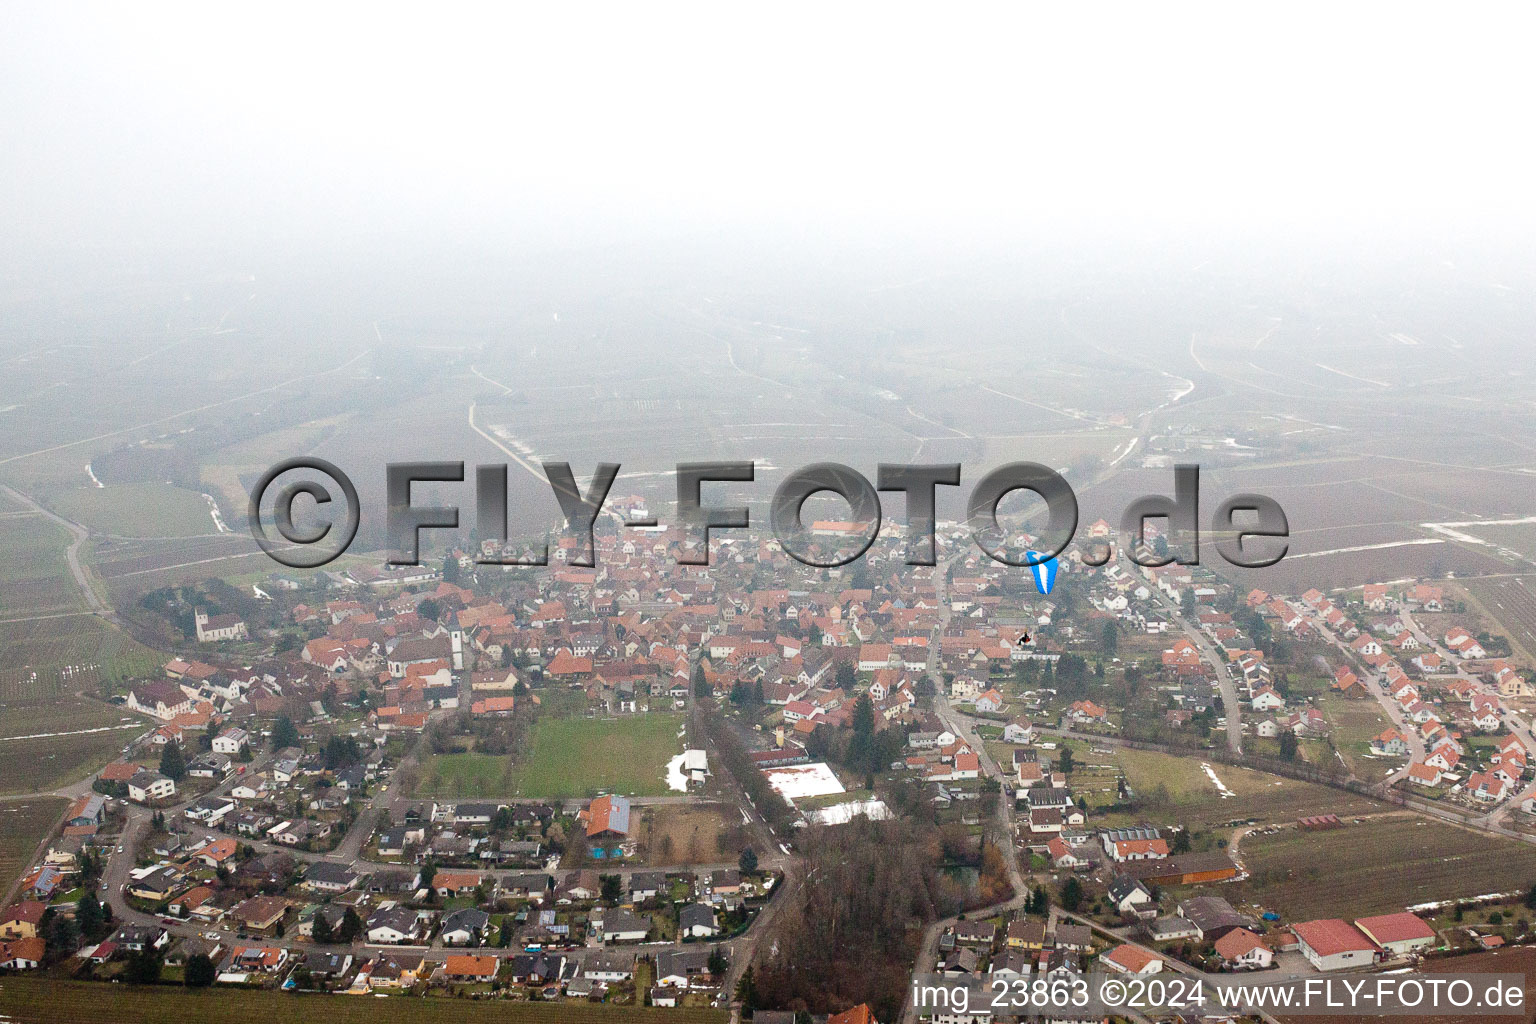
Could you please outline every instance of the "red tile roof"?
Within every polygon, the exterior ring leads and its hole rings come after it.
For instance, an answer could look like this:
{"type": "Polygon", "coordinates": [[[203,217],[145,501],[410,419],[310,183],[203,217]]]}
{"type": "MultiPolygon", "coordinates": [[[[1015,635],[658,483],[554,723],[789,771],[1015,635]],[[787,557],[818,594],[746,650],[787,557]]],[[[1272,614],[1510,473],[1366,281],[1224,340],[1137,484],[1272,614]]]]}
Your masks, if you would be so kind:
{"type": "Polygon", "coordinates": [[[1374,943],[1354,926],[1342,919],[1323,919],[1295,924],[1292,929],[1301,941],[1311,948],[1320,956],[1326,957],[1349,951],[1368,951],[1376,948],[1374,943]]]}
{"type": "Polygon", "coordinates": [[[1406,912],[1390,914],[1357,919],[1355,923],[1361,931],[1378,943],[1384,945],[1389,943],[1420,939],[1435,939],[1435,932],[1428,924],[1414,914],[1406,912]]]}

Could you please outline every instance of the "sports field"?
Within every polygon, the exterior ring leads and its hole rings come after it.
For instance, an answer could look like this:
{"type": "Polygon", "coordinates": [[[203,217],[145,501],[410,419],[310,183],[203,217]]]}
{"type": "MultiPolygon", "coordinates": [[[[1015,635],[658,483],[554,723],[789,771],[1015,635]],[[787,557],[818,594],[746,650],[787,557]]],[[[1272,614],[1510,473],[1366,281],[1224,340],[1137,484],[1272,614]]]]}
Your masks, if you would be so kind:
{"type": "Polygon", "coordinates": [[[547,798],[584,797],[602,790],[636,796],[664,795],[669,792],[666,781],[666,763],[682,750],[682,717],[675,714],[649,713],[613,719],[560,718],[539,720],[533,728],[529,757],[512,768],[510,795],[547,798]]]}
{"type": "Polygon", "coordinates": [[[1251,878],[1232,887],[1231,895],[1253,900],[1293,921],[1317,917],[1349,917],[1397,911],[1419,903],[1505,892],[1524,892],[1534,882],[1531,847],[1519,842],[1405,814],[1393,814],[1323,832],[1283,831],[1271,836],[1248,836],[1242,840],[1240,854],[1251,878]]]}
{"type": "Polygon", "coordinates": [[[505,1000],[483,1001],[443,998],[391,997],[385,1000],[337,995],[299,995],[221,988],[192,992],[173,985],[143,988],[96,983],[49,981],[18,977],[8,978],[0,989],[0,1019],[19,1024],[99,1024],[161,1024],[166,1021],[196,1021],[200,1024],[244,1024],[255,1019],[271,1024],[305,1024],[321,1017],[332,1024],[371,1024],[383,1018],[399,1024],[472,1024],[495,1022],[510,1024],[712,1024],[726,1021],[729,1014],[722,1010],[613,1007],[576,1002],[536,1003],[505,1000]]]}

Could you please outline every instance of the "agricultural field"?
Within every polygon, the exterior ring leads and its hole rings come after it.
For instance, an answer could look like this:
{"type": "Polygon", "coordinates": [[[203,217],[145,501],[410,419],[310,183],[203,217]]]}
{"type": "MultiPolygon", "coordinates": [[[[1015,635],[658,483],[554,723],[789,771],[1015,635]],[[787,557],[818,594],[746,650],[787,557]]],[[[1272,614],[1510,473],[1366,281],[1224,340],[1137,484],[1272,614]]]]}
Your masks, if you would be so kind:
{"type": "Polygon", "coordinates": [[[1536,523],[1524,522],[1493,525],[1479,525],[1464,527],[1456,527],[1458,531],[1477,537],[1488,542],[1514,551],[1528,559],[1536,558],[1536,523]]]}
{"type": "Polygon", "coordinates": [[[66,553],[72,538],[70,532],[35,512],[5,513],[5,527],[0,532],[0,625],[0,701],[45,697],[97,686],[103,680],[111,681],[144,672],[163,660],[87,611],[84,596],[68,568],[66,553]]]}
{"type": "Polygon", "coordinates": [[[0,987],[0,1017],[16,1024],[73,1024],[109,1020],[114,1024],[158,1024],[170,1020],[195,1020],[203,1024],[245,1024],[252,1019],[274,1024],[306,1024],[319,1016],[334,1024],[373,1024],[383,1016],[398,1024],[644,1024],[718,1024],[727,1020],[727,1011],[696,1008],[639,1008],[580,1003],[539,1003],[504,1000],[480,1001],[467,999],[391,997],[382,1011],[379,1000],[341,996],[308,996],[229,989],[190,991],[173,986],[137,987],[13,978],[0,987]]]}
{"type": "Polygon", "coordinates": [[[1094,825],[1109,827],[1129,825],[1139,820],[1184,824],[1203,830],[1236,819],[1283,822],[1307,815],[1326,813],[1359,814],[1381,810],[1375,801],[1319,785],[1210,761],[1211,771],[1232,796],[1224,796],[1203,768],[1199,757],[1120,749],[1114,754],[1139,802],[1136,813],[1094,817],[1094,825]]]}
{"type": "Polygon", "coordinates": [[[1536,574],[1462,581],[1462,585],[1470,599],[1485,615],[1499,624],[1499,631],[1510,641],[1514,654],[1528,665],[1536,665],[1536,574]]]}
{"type": "Polygon", "coordinates": [[[143,645],[103,620],[85,612],[69,616],[0,623],[0,701],[38,699],[79,692],[108,689],[125,680],[155,673],[168,657],[143,645]]]}
{"type": "Polygon", "coordinates": [[[0,704],[0,793],[44,792],[78,780],[113,759],[130,740],[149,729],[149,722],[135,717],[113,705],[88,697],[68,695],[44,701],[7,701],[0,704]]]}
{"type": "Polygon", "coordinates": [[[4,566],[4,573],[0,577],[0,619],[13,619],[84,610],[84,599],[68,568],[65,552],[74,538],[68,530],[39,513],[24,511],[7,515],[0,533],[0,566],[4,566]]]}
{"type": "Polygon", "coordinates": [[[509,796],[549,798],[587,797],[601,790],[636,796],[667,795],[666,768],[668,761],[681,751],[681,715],[654,712],[613,719],[541,718],[532,729],[528,757],[511,771],[509,796]]]}
{"type": "MultiPolygon", "coordinates": [[[[1525,1004],[1528,1008],[1536,998],[1536,949],[1526,946],[1459,956],[1449,961],[1427,960],[1414,969],[1414,973],[1429,975],[1491,973],[1513,973],[1525,977],[1525,1004]]],[[[1346,1014],[1330,1015],[1309,1014],[1305,1015],[1281,1015],[1274,1018],[1281,1024],[1359,1024],[1363,1016],[1346,1014]]],[[[1454,1014],[1442,1011],[1434,1015],[1435,1024],[1483,1024],[1490,1019],[1486,1012],[1454,1014]]],[[[1383,1018],[1364,1018],[1378,1020],[1383,1018]]]]}
{"type": "Polygon", "coordinates": [[[230,534],[175,539],[155,538],[123,539],[96,539],[89,561],[117,606],[127,606],[145,592],[167,586],[195,583],[207,578],[259,571],[265,575],[281,568],[256,546],[247,533],[237,532],[230,534]]]}
{"type": "Polygon", "coordinates": [[[38,846],[58,822],[68,802],[55,797],[14,801],[0,801],[0,899],[5,895],[30,862],[38,846]]]}
{"type": "Polygon", "coordinates": [[[1241,858],[1251,877],[1233,887],[1233,895],[1255,902],[1293,921],[1317,917],[1349,917],[1395,911],[1424,902],[1526,890],[1536,878],[1529,846],[1515,841],[1401,813],[1377,816],[1332,831],[1302,832],[1291,829],[1269,836],[1248,836],[1241,842],[1241,858]]]}
{"type": "Polygon", "coordinates": [[[188,537],[218,533],[206,501],[197,492],[161,483],[121,483],[101,488],[86,486],[47,495],[47,503],[60,515],[84,526],[96,534],[126,537],[188,537]]]}

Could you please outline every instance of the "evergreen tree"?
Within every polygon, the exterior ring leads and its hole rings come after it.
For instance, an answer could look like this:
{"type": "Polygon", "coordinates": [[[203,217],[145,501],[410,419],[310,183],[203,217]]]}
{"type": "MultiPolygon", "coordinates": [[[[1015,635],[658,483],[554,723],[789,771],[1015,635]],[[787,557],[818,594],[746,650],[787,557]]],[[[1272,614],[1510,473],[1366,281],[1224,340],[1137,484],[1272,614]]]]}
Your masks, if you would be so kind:
{"type": "Polygon", "coordinates": [[[158,953],[150,948],[145,948],[134,953],[130,956],[125,974],[126,979],[130,984],[141,985],[151,985],[159,983],[163,962],[158,953]]]}
{"type": "Polygon", "coordinates": [[[277,718],[274,724],[272,732],[272,740],[274,748],[279,749],[300,746],[300,737],[298,731],[292,720],[285,715],[277,718]]]}
{"type": "Polygon", "coordinates": [[[186,764],[184,755],[179,744],[173,741],[165,744],[161,757],[159,767],[160,773],[178,783],[186,777],[186,764]]]}
{"type": "Polygon", "coordinates": [[[87,891],[77,905],[76,918],[80,933],[88,940],[94,941],[104,929],[105,919],[102,906],[93,891],[87,891]]]}
{"type": "Polygon", "coordinates": [[[835,674],[836,685],[845,692],[853,689],[857,682],[856,669],[851,663],[845,661],[838,664],[835,674]]]}
{"type": "Polygon", "coordinates": [[[854,706],[851,723],[852,733],[848,747],[847,760],[849,767],[861,771],[869,771],[874,767],[879,755],[875,742],[875,726],[873,705],[867,693],[863,693],[857,699],[854,706]]]}
{"type": "Polygon", "coordinates": [[[1297,755],[1299,746],[1297,738],[1293,732],[1286,731],[1279,734],[1279,745],[1281,757],[1288,761],[1294,760],[1297,755]]]}
{"type": "Polygon", "coordinates": [[[738,863],[740,871],[743,875],[754,875],[758,869],[758,858],[754,850],[750,846],[743,849],[740,854],[738,863]]]}
{"type": "Polygon", "coordinates": [[[217,970],[211,958],[205,954],[199,953],[188,959],[184,974],[184,983],[189,988],[205,988],[211,986],[216,978],[217,970]]]}
{"type": "Polygon", "coordinates": [[[61,913],[49,913],[44,929],[45,944],[50,951],[58,955],[66,956],[75,952],[79,945],[79,931],[75,919],[61,913]]]}
{"type": "Polygon", "coordinates": [[[743,973],[736,990],[736,998],[746,1009],[757,1009],[758,995],[756,990],[753,966],[749,965],[743,973]]]}
{"type": "Polygon", "coordinates": [[[1101,648],[1108,656],[1113,656],[1117,653],[1119,633],[1118,624],[1112,619],[1105,622],[1101,632],[1101,648]]]}
{"type": "Polygon", "coordinates": [[[364,923],[354,908],[348,907],[343,917],[339,931],[339,937],[343,943],[351,943],[364,931],[364,923]]]}
{"type": "Polygon", "coordinates": [[[327,945],[332,943],[334,939],[333,932],[327,918],[323,913],[317,912],[314,917],[312,928],[312,936],[315,943],[321,945],[327,945]]]}
{"type": "Polygon", "coordinates": [[[1069,912],[1075,912],[1081,907],[1084,897],[1084,891],[1081,881],[1075,876],[1069,876],[1061,888],[1060,895],[1061,906],[1069,912]]]}

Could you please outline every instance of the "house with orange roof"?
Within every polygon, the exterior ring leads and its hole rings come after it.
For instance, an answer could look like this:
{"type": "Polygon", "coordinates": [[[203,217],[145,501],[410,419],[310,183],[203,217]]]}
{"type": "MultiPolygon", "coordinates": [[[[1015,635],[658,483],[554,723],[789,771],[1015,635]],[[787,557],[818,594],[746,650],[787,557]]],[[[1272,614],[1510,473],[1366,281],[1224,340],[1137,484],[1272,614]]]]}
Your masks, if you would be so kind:
{"type": "Polygon", "coordinates": [[[1356,674],[1346,666],[1340,666],[1334,670],[1334,681],[1331,687],[1334,691],[1341,693],[1347,696],[1360,696],[1364,694],[1364,688],[1356,674]]]}
{"type": "Polygon", "coordinates": [[[1411,783],[1426,787],[1435,787],[1440,783],[1443,774],[1441,769],[1436,765],[1423,762],[1415,762],[1409,766],[1406,778],[1411,783]]]}
{"type": "Polygon", "coordinates": [[[1107,722],[1108,711],[1089,700],[1079,700],[1071,704],[1063,717],[1069,722],[1075,724],[1102,724],[1107,722]]]}
{"type": "Polygon", "coordinates": [[[1144,976],[1162,972],[1164,960],[1151,951],[1126,943],[1115,947],[1099,957],[1099,964],[1111,971],[1136,976],[1144,976]]]}
{"type": "Polygon", "coordinates": [[[471,705],[471,714],[475,716],[498,716],[510,714],[514,711],[516,702],[515,697],[511,696],[494,696],[473,701],[471,705]]]}
{"type": "Polygon", "coordinates": [[[213,868],[217,868],[230,862],[239,849],[235,838],[223,837],[209,843],[195,853],[196,858],[207,866],[213,868]]]}
{"type": "Polygon", "coordinates": [[[1459,763],[1461,756],[1459,750],[1449,742],[1445,742],[1436,746],[1425,759],[1425,763],[1438,768],[1446,772],[1454,771],[1459,763]]]}
{"type": "Polygon", "coordinates": [[[827,1024],[879,1024],[868,1005],[861,1003],[841,1013],[833,1014],[827,1018],[827,1024]]]}
{"type": "Polygon", "coordinates": [[[488,982],[494,980],[499,969],[500,962],[495,955],[450,955],[445,959],[442,971],[445,980],[453,982],[488,982]]]}
{"type": "Polygon", "coordinates": [[[1003,696],[997,689],[988,689],[976,697],[974,704],[976,711],[980,714],[994,714],[1001,713],[1005,707],[1005,701],[1003,696]]]}
{"type": "Polygon", "coordinates": [[[1274,954],[1262,936],[1245,928],[1239,927],[1227,932],[1216,941],[1215,949],[1224,966],[1230,969],[1262,969],[1272,965],[1274,954]]]}
{"type": "Polygon", "coordinates": [[[1478,772],[1470,775],[1465,782],[1464,790],[1471,798],[1480,802],[1490,804],[1499,802],[1507,796],[1509,787],[1507,782],[1494,772],[1478,772]]]}
{"type": "Polygon", "coordinates": [[[0,939],[13,940],[37,937],[40,931],[42,919],[47,910],[47,904],[34,900],[24,900],[11,905],[0,916],[0,939]]]}
{"type": "Polygon", "coordinates": [[[43,938],[34,936],[0,943],[0,970],[33,970],[40,967],[46,955],[46,943],[43,938]]]}
{"type": "Polygon", "coordinates": [[[591,658],[577,657],[568,650],[560,649],[545,667],[544,672],[546,676],[562,679],[568,679],[578,676],[591,674],[593,670],[593,662],[591,658]]]}

